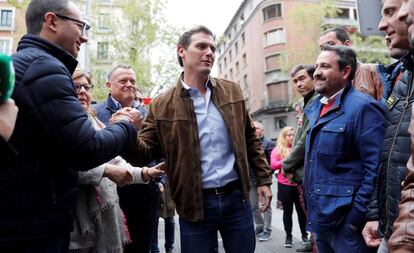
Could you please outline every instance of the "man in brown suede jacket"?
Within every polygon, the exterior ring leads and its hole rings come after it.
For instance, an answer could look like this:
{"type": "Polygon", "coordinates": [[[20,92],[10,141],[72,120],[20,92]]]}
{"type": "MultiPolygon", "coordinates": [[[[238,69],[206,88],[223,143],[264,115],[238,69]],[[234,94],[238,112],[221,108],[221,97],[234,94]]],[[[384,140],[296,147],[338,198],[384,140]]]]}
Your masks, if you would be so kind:
{"type": "Polygon", "coordinates": [[[142,162],[160,150],[165,158],[171,195],[176,205],[180,220],[181,250],[185,253],[196,252],[201,253],[216,252],[218,248],[217,230],[221,233],[224,247],[227,253],[253,253],[255,248],[255,237],[251,206],[249,202],[250,181],[248,168],[250,164],[257,178],[259,207],[263,213],[270,204],[272,196],[270,188],[271,181],[270,170],[252,121],[246,109],[243,95],[239,85],[233,82],[209,76],[214,62],[216,49],[214,36],[208,28],[200,26],[186,32],[180,37],[177,47],[178,60],[184,71],[179,78],[175,87],[160,95],[150,104],[148,116],[139,135],[136,156],[128,159],[133,162],[142,162]]]}

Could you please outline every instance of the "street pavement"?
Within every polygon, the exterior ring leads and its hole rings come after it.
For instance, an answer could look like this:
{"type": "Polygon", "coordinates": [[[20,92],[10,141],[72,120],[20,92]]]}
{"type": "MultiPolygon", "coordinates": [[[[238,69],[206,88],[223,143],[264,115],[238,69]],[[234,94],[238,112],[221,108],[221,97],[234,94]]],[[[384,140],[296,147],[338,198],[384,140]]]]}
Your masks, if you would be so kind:
{"type": "MultiPolygon", "coordinates": [[[[302,247],[301,236],[296,211],[294,211],[293,216],[293,228],[292,232],[293,236],[293,248],[284,248],[285,238],[285,234],[283,224],[283,211],[276,208],[277,184],[277,179],[273,176],[273,183],[271,187],[273,195],[272,208],[272,237],[269,241],[261,242],[257,239],[256,242],[256,248],[255,252],[260,253],[291,253],[296,252],[296,248],[302,247]]],[[[164,243],[164,220],[161,218],[159,222],[159,244],[161,251],[161,253],[165,252],[163,247],[164,243]]],[[[178,216],[176,215],[175,243],[175,247],[173,252],[178,253],[180,252],[180,242],[179,227],[178,216]]],[[[219,236],[219,253],[224,253],[225,252],[222,246],[221,238],[219,236]]]]}

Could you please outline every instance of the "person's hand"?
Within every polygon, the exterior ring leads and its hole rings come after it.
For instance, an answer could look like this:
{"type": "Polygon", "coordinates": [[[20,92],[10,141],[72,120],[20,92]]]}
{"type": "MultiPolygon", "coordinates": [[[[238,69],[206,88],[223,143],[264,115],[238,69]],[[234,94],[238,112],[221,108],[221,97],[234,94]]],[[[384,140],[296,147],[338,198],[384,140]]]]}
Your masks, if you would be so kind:
{"type": "Polygon", "coordinates": [[[18,109],[13,99],[10,99],[5,102],[0,104],[0,135],[4,140],[8,141],[12,134],[14,129],[17,116],[18,112],[18,109]]]}
{"type": "Polygon", "coordinates": [[[140,112],[137,109],[133,108],[127,107],[123,109],[130,114],[130,118],[131,118],[133,124],[139,129],[141,129],[142,125],[142,116],[140,112]]]}
{"type": "Polygon", "coordinates": [[[119,186],[122,187],[127,185],[133,182],[133,177],[129,171],[126,168],[115,165],[110,164],[106,164],[103,176],[108,178],[119,186]]]}
{"type": "Polygon", "coordinates": [[[260,212],[264,212],[269,208],[272,198],[272,193],[269,185],[262,185],[264,186],[260,186],[257,188],[258,198],[258,207],[260,211],[260,212]]]}
{"type": "Polygon", "coordinates": [[[367,222],[363,230],[362,231],[362,235],[364,239],[367,246],[370,247],[379,247],[381,240],[379,236],[378,230],[379,222],[377,221],[369,221],[371,222],[367,222]]]}
{"type": "Polygon", "coordinates": [[[122,109],[120,110],[119,110],[113,114],[112,114],[110,119],[109,121],[111,125],[117,122],[124,120],[129,122],[133,122],[132,118],[130,114],[130,113],[123,109],[122,109]]]}
{"type": "Polygon", "coordinates": [[[151,179],[152,178],[157,178],[163,176],[165,173],[165,166],[166,168],[165,162],[161,162],[155,166],[148,168],[148,170],[147,172],[151,179]]]}

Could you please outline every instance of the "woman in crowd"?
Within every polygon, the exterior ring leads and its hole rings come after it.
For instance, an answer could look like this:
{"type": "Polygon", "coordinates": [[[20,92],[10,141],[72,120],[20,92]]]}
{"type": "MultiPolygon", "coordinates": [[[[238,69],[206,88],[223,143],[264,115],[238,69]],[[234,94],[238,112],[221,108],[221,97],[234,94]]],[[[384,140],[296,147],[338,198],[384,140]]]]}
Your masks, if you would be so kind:
{"type": "MultiPolygon", "coordinates": [[[[148,183],[152,178],[159,177],[164,174],[161,166],[139,168],[133,167],[120,157],[117,157],[107,163],[97,167],[91,170],[79,173],[80,189],[76,211],[76,217],[74,223],[74,230],[71,234],[70,248],[70,252],[82,253],[85,252],[97,252],[101,253],[110,252],[123,252],[123,245],[129,241],[128,232],[122,211],[119,205],[119,201],[117,193],[117,186],[124,186],[131,183],[148,183]]],[[[91,77],[89,74],[80,70],[76,70],[72,76],[79,100],[94,127],[98,129],[104,128],[104,124],[99,121],[90,106],[92,101],[91,93],[93,88],[91,77]]],[[[118,120],[124,119],[120,117],[118,120]]]]}
{"type": "Polygon", "coordinates": [[[285,248],[292,248],[292,223],[293,205],[295,205],[303,241],[307,241],[306,222],[306,216],[301,206],[299,192],[296,183],[291,182],[283,175],[282,166],[282,161],[287,157],[291,150],[294,137],[294,129],[291,127],[286,127],[282,129],[277,141],[277,146],[273,150],[271,154],[271,168],[277,172],[278,172],[278,188],[277,199],[282,202],[283,210],[283,218],[284,228],[286,235],[285,248]]]}

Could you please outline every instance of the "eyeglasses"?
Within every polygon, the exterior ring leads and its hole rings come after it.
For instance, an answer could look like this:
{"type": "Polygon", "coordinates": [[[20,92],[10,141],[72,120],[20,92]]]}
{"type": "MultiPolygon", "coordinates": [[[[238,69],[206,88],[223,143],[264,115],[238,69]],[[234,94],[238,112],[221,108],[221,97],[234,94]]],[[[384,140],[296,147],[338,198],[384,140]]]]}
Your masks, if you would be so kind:
{"type": "Polygon", "coordinates": [[[74,83],[75,88],[77,93],[79,93],[82,87],[86,90],[84,91],[91,92],[93,89],[94,85],[90,84],[86,84],[74,83]]]}
{"type": "Polygon", "coordinates": [[[56,16],[62,19],[72,21],[76,23],[80,29],[82,35],[85,35],[87,30],[89,30],[91,27],[92,26],[85,21],[83,21],[76,19],[63,15],[55,13],[56,16]]]}

